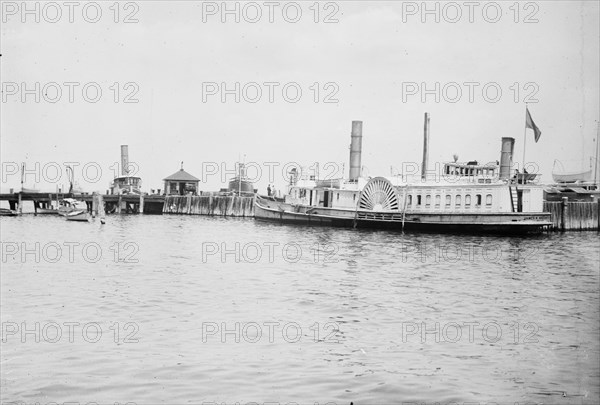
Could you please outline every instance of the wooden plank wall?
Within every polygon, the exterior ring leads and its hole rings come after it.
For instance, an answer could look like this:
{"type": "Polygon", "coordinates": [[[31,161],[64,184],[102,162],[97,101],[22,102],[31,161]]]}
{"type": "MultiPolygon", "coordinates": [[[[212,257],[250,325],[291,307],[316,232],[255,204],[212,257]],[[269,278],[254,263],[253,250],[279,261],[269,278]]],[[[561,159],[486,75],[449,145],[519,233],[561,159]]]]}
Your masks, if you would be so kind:
{"type": "Polygon", "coordinates": [[[163,208],[163,213],[170,214],[204,215],[215,216],[250,217],[254,217],[254,197],[227,195],[228,196],[218,195],[211,195],[193,196],[166,196],[163,208]]]}
{"type": "Polygon", "coordinates": [[[552,230],[600,230],[600,206],[599,202],[571,202],[564,200],[559,202],[544,202],[544,211],[551,213],[552,226],[552,230]]]}

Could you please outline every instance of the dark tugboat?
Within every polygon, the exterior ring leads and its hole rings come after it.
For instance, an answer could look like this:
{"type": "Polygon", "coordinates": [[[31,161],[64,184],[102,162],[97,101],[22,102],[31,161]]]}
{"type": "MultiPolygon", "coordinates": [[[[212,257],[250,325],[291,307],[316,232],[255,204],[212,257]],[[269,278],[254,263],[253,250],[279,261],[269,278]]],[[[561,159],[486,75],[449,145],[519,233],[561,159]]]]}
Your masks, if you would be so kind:
{"type": "Polygon", "coordinates": [[[237,175],[229,181],[228,188],[228,192],[229,192],[241,195],[248,194],[254,194],[255,192],[253,184],[248,178],[247,175],[245,165],[244,163],[237,163],[237,175]]]}

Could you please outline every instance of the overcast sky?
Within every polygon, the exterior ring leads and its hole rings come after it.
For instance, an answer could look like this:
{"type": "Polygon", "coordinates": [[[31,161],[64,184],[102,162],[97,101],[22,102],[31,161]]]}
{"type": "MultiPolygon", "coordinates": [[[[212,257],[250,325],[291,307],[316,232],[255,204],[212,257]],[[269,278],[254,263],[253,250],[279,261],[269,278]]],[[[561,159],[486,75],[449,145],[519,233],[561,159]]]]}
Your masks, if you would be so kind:
{"type": "MultiPolygon", "coordinates": [[[[119,160],[120,144],[129,144],[130,160],[138,165],[145,189],[162,188],[162,179],[176,171],[183,160],[185,170],[205,181],[202,190],[218,190],[230,173],[206,176],[216,163],[232,169],[239,158],[258,163],[264,173],[256,185],[265,192],[269,165],[277,165],[276,187],[283,188],[281,168],[287,162],[306,164],[336,162],[347,177],[351,121],[363,120],[363,163],[366,175],[389,175],[391,166],[400,169],[403,162],[421,162],[424,112],[431,113],[430,164],[451,160],[455,152],[461,161],[476,160],[483,162],[499,160],[501,136],[515,137],[515,162],[522,162],[526,97],[530,97],[529,111],[543,134],[536,144],[531,130],[527,132],[527,162],[535,162],[546,181],[550,181],[554,159],[562,160],[568,168],[588,167],[594,153],[599,115],[599,10],[598,1],[561,1],[477,3],[472,10],[462,3],[427,3],[434,13],[422,15],[422,2],[362,1],[275,3],[238,3],[239,23],[233,14],[222,15],[222,2],[194,2],[138,1],[114,7],[112,2],[98,2],[102,14],[94,24],[96,8],[79,2],[69,23],[69,9],[59,1],[60,19],[56,7],[38,3],[40,22],[34,22],[36,11],[24,15],[20,2],[2,2],[1,61],[3,92],[1,123],[2,191],[19,187],[20,175],[11,174],[14,163],[26,162],[28,170],[40,169],[40,183],[36,185],[34,175],[27,175],[25,186],[54,191],[52,163],[79,162],[76,178],[86,191],[106,190],[119,160]],[[222,103],[221,83],[231,90],[240,83],[239,104],[230,93],[222,103]],[[433,92],[439,82],[439,103],[432,92],[422,101],[422,83],[433,92]],[[40,103],[22,88],[34,89],[40,83],[40,103]],[[85,83],[89,83],[87,101],[81,93],[85,83]],[[89,169],[86,182],[81,169],[87,163],[89,169]],[[103,95],[93,104],[96,87],[103,95]],[[69,102],[69,86],[74,89],[73,102],[69,102]],[[92,167],[103,169],[99,179],[92,167]],[[293,103],[298,87],[303,94],[293,103]],[[126,96],[138,103],[124,103],[126,96]],[[435,6],[440,12],[436,23],[435,6]]],[[[227,2],[232,11],[237,3],[227,2]]],[[[57,184],[67,183],[65,175],[57,184]]]]}

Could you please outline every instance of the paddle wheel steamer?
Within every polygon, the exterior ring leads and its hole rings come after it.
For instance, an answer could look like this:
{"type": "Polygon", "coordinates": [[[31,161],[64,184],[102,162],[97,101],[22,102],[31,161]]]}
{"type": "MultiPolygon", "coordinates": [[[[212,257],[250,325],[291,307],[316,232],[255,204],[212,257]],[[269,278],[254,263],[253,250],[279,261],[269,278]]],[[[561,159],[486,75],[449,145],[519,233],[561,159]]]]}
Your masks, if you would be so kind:
{"type": "Polygon", "coordinates": [[[513,138],[502,138],[502,150],[500,162],[481,165],[476,162],[456,163],[445,163],[441,174],[427,175],[428,123],[429,119],[426,113],[424,156],[421,177],[416,179],[409,175],[367,178],[360,176],[361,167],[362,121],[353,121],[349,178],[322,181],[301,173],[292,173],[283,201],[258,195],[255,204],[255,218],[287,223],[352,227],[359,228],[380,228],[410,231],[472,233],[507,233],[511,234],[538,233],[551,225],[549,213],[543,212],[543,187],[538,184],[539,176],[535,174],[512,174],[513,138]]]}

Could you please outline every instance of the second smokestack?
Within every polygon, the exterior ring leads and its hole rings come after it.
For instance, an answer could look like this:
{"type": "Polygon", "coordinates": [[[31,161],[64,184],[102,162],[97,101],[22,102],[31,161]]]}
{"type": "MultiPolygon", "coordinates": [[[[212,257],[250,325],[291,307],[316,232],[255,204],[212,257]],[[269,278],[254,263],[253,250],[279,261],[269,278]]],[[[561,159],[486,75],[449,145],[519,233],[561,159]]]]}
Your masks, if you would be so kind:
{"type": "Polygon", "coordinates": [[[502,137],[502,141],[500,163],[500,169],[499,178],[502,180],[507,180],[510,178],[513,164],[513,159],[514,147],[515,139],[511,137],[502,137]]]}
{"type": "Polygon", "coordinates": [[[350,150],[350,160],[349,181],[357,181],[361,174],[361,164],[362,142],[362,121],[352,121],[351,143],[350,150]]]}
{"type": "Polygon", "coordinates": [[[428,156],[429,134],[430,118],[429,113],[425,113],[424,118],[424,138],[423,153],[422,170],[421,179],[426,181],[426,177],[428,162],[428,156]]]}

